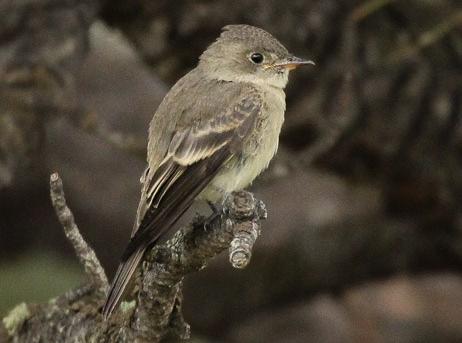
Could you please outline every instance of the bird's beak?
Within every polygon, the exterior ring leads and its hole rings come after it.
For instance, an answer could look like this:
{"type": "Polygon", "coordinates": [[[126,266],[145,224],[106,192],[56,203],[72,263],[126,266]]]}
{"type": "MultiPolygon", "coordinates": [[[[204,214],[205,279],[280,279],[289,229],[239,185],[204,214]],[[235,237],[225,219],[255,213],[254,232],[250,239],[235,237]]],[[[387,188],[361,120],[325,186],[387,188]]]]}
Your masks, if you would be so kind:
{"type": "Polygon", "coordinates": [[[279,67],[283,67],[287,69],[288,70],[292,70],[304,65],[314,65],[316,64],[312,61],[310,60],[306,60],[293,56],[290,57],[277,63],[276,62],[274,66],[279,67]]]}

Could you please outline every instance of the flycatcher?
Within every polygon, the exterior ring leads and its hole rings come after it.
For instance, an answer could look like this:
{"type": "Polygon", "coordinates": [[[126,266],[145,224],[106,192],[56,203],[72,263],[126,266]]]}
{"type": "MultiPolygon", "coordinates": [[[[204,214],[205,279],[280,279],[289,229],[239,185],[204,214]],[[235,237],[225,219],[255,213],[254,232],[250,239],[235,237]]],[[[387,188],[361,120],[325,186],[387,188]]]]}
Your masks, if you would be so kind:
{"type": "Polygon", "coordinates": [[[171,228],[196,199],[203,199],[213,203],[221,201],[231,192],[245,188],[266,168],[277,150],[279,136],[286,106],[284,89],[288,81],[289,71],[301,66],[315,63],[294,56],[276,39],[264,30],[246,25],[226,25],[219,38],[207,48],[200,57],[198,65],[175,84],[164,98],[154,115],[149,128],[149,139],[147,153],[147,167],[141,179],[142,187],[137,216],[131,238],[123,255],[103,309],[103,317],[108,318],[117,306],[128,283],[147,249],[156,244],[171,228]]]}

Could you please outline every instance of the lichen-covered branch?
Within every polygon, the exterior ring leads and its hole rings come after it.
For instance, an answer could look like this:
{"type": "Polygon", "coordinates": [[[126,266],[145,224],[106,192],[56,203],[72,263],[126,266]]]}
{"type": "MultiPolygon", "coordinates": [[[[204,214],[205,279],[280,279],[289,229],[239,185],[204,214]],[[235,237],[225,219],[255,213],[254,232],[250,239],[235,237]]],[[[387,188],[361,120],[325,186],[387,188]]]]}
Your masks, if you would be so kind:
{"type": "Polygon", "coordinates": [[[240,191],[225,199],[222,215],[216,215],[204,225],[201,218],[190,228],[180,230],[166,245],[153,250],[152,254],[148,258],[142,276],[141,287],[138,297],[138,306],[135,312],[133,328],[145,339],[153,341],[164,335],[172,319],[171,315],[175,304],[175,300],[181,298],[179,294],[183,277],[187,274],[204,268],[210,259],[231,246],[230,259],[238,252],[247,252],[247,257],[241,257],[241,263],[247,264],[250,258],[250,251],[249,242],[253,242],[259,231],[259,218],[265,218],[266,212],[262,203],[254,198],[251,193],[240,191]],[[162,318],[162,320],[152,321],[151,317],[162,318]],[[142,299],[152,299],[147,301],[142,299]]]}
{"type": "Polygon", "coordinates": [[[133,319],[133,328],[138,337],[151,341],[156,341],[162,337],[169,331],[175,335],[177,339],[187,338],[190,330],[181,315],[181,282],[186,274],[199,270],[205,267],[208,261],[231,246],[230,251],[230,259],[235,259],[235,255],[239,252],[245,252],[246,256],[240,259],[242,264],[247,264],[251,255],[251,248],[260,230],[259,220],[266,218],[266,211],[262,202],[255,199],[251,193],[240,191],[227,198],[223,206],[223,212],[219,215],[215,215],[204,223],[204,218],[199,218],[191,227],[180,230],[174,236],[166,245],[154,249],[147,259],[143,268],[136,308],[133,319]]]}
{"type": "Polygon", "coordinates": [[[222,211],[209,218],[198,218],[191,226],[181,229],[166,244],[153,248],[146,256],[137,279],[134,293],[136,300],[131,302],[124,302],[108,322],[103,321],[100,311],[108,284],[105,274],[93,250],[89,247],[80,234],[71,211],[66,204],[62,182],[57,173],[51,175],[50,184],[52,202],[67,237],[74,247],[77,255],[90,278],[89,282],[56,298],[45,304],[20,304],[4,318],[0,327],[0,337],[5,336],[5,340],[11,342],[86,342],[90,341],[107,342],[127,342],[142,341],[157,342],[167,336],[180,340],[188,338],[190,332],[189,325],[184,321],[181,310],[182,298],[182,281],[186,274],[203,269],[209,260],[230,247],[230,259],[235,267],[241,268],[248,264],[251,256],[251,249],[260,231],[260,219],[266,218],[266,211],[262,202],[255,199],[252,194],[244,191],[234,193],[228,197],[224,203],[222,211]]]}

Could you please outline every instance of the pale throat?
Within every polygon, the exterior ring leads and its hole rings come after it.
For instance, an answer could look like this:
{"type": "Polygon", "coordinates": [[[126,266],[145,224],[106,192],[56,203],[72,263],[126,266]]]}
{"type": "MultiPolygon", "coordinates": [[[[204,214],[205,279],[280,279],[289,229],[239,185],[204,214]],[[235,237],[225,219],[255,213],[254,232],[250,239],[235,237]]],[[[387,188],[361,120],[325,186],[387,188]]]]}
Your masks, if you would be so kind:
{"type": "Polygon", "coordinates": [[[249,83],[257,85],[264,87],[272,87],[283,90],[286,86],[288,82],[288,77],[289,71],[287,70],[281,73],[268,74],[263,77],[261,75],[246,73],[238,73],[234,71],[223,69],[217,70],[207,70],[208,77],[218,80],[226,81],[231,82],[240,82],[249,83]]]}

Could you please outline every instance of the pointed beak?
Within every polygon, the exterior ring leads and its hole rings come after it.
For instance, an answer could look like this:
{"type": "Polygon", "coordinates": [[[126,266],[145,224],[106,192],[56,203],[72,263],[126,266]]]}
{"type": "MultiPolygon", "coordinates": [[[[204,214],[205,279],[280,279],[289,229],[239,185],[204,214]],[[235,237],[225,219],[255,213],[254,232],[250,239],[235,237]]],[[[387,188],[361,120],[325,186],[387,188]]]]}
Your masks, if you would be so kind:
{"type": "Polygon", "coordinates": [[[290,57],[274,64],[277,67],[283,67],[289,70],[292,70],[304,65],[314,65],[316,64],[312,61],[310,60],[306,60],[293,56],[290,57]]]}

